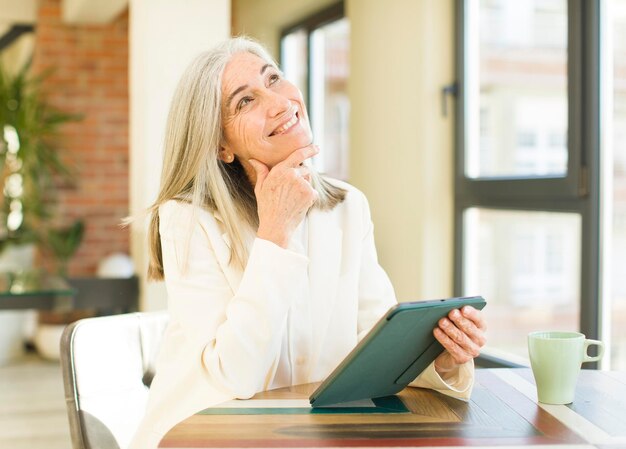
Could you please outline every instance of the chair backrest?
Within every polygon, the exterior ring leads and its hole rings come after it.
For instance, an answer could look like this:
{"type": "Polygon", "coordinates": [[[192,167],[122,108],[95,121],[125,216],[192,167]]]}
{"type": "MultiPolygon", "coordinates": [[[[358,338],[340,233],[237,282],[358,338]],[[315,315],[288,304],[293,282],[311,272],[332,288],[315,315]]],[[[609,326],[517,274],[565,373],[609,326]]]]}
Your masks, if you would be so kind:
{"type": "Polygon", "coordinates": [[[61,361],[73,449],[123,449],[127,448],[144,414],[149,388],[154,372],[155,361],[168,320],[167,312],[152,312],[109,316],[79,320],[66,327],[61,340],[61,361]]]}

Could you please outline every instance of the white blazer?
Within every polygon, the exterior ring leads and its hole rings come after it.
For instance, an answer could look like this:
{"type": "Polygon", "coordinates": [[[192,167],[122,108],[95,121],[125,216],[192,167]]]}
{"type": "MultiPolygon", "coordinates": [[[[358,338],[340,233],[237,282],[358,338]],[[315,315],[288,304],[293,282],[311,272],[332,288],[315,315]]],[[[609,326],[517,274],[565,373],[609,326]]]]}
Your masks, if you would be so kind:
{"type": "MultiPolygon", "coordinates": [[[[338,181],[332,181],[348,191],[346,199],[331,211],[312,210],[298,230],[289,248],[284,249],[268,241],[250,236],[250,255],[244,271],[229,265],[229,242],[218,215],[182,202],[169,201],[159,208],[161,242],[170,319],[164,338],[145,416],[130,448],[154,448],[165,433],[178,422],[203,409],[234,398],[249,398],[259,391],[297,384],[321,381],[330,373],[396,300],[389,278],[378,263],[368,203],[363,194],[352,186],[338,181]]],[[[435,389],[451,396],[468,399],[473,383],[473,362],[461,367],[452,382],[445,383],[430,365],[411,385],[435,389]]]]}

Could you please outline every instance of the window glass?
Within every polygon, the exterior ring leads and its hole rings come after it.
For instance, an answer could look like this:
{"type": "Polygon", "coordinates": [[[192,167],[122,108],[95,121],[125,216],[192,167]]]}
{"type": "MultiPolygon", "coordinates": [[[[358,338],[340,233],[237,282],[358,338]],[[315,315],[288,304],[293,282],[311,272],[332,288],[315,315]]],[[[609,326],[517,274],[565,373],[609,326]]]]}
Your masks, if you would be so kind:
{"type": "Polygon", "coordinates": [[[526,336],[529,332],[539,330],[579,330],[579,315],[581,216],[573,213],[498,210],[479,208],[471,208],[464,213],[464,254],[465,276],[464,295],[481,295],[488,301],[484,312],[488,325],[488,349],[505,355],[513,354],[523,358],[527,357],[526,336]]]}
{"type": "Polygon", "coordinates": [[[350,105],[347,90],[347,83],[349,71],[349,21],[345,18],[330,23],[314,30],[311,35],[311,87],[310,110],[314,139],[321,149],[314,161],[318,170],[333,177],[346,180],[348,176],[348,151],[349,143],[348,139],[349,131],[348,125],[350,105]]]}
{"type": "Polygon", "coordinates": [[[611,319],[611,369],[626,370],[626,0],[614,0],[608,4],[610,13],[608,26],[611,33],[605,43],[611,49],[613,88],[609,93],[612,97],[612,131],[609,136],[609,150],[613,155],[613,185],[612,200],[612,211],[611,274],[612,284],[610,293],[612,302],[611,319]]]}
{"type": "Polygon", "coordinates": [[[297,86],[303,94],[305,102],[307,102],[308,92],[308,63],[307,59],[308,51],[308,35],[305,29],[300,29],[284,36],[281,42],[281,67],[286,78],[297,86]]]}
{"type": "Polygon", "coordinates": [[[568,163],[567,148],[567,0],[542,0],[522,1],[500,0],[468,0],[469,30],[467,34],[467,95],[466,175],[472,178],[505,177],[566,176],[568,163]]]}

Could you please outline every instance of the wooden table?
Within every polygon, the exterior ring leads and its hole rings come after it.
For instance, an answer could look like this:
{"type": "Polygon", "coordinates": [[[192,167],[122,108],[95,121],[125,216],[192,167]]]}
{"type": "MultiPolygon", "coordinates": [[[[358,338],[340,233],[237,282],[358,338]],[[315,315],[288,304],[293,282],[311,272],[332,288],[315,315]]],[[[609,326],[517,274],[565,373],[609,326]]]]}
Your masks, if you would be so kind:
{"type": "Polygon", "coordinates": [[[626,448],[626,373],[582,370],[574,403],[566,406],[538,405],[532,372],[528,369],[477,369],[475,386],[470,403],[452,399],[432,391],[408,388],[401,392],[396,399],[380,401],[367,407],[358,406],[340,411],[311,411],[307,398],[316,385],[304,385],[262,393],[247,401],[232,401],[191,416],[171,429],[160,442],[159,448],[253,448],[384,447],[499,446],[504,447],[551,446],[563,449],[602,448],[611,449],[626,448]]]}

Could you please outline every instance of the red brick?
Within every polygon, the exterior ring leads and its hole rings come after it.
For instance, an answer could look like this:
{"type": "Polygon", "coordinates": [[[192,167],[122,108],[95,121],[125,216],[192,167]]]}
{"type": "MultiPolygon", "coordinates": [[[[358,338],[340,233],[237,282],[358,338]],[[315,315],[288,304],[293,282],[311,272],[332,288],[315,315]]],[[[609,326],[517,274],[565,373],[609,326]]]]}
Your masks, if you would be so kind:
{"type": "Polygon", "coordinates": [[[124,12],[111,23],[100,26],[77,26],[63,24],[60,15],[60,0],[40,0],[39,5],[33,70],[37,73],[49,67],[55,67],[53,74],[45,80],[44,86],[50,103],[65,111],[85,115],[82,121],[66,125],[62,130],[58,146],[62,160],[76,168],[77,176],[73,186],[59,182],[58,200],[58,216],[51,221],[58,225],[69,224],[79,217],[86,222],[86,230],[83,243],[69,265],[70,276],[93,275],[100,260],[113,252],[129,252],[130,230],[118,227],[122,218],[128,215],[129,182],[128,127],[129,112],[128,93],[128,12],[124,12]]]}

